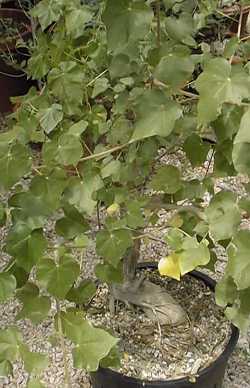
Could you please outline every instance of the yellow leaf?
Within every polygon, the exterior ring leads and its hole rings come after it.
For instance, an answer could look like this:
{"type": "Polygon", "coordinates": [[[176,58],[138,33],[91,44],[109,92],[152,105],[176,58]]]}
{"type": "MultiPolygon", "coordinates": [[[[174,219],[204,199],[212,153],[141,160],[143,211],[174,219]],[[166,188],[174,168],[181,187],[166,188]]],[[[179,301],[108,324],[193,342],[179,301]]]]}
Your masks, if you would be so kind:
{"type": "Polygon", "coordinates": [[[177,280],[180,280],[181,273],[179,263],[179,258],[177,254],[173,254],[171,255],[161,259],[158,265],[158,269],[161,275],[163,275],[168,276],[177,280]]]}
{"type": "Polygon", "coordinates": [[[176,227],[174,228],[179,228],[183,225],[183,221],[182,217],[178,214],[174,214],[176,215],[172,216],[168,222],[169,226],[176,227]]]}
{"type": "Polygon", "coordinates": [[[107,213],[109,216],[113,216],[118,214],[120,209],[120,208],[119,204],[115,203],[114,203],[107,208],[107,213]]]}

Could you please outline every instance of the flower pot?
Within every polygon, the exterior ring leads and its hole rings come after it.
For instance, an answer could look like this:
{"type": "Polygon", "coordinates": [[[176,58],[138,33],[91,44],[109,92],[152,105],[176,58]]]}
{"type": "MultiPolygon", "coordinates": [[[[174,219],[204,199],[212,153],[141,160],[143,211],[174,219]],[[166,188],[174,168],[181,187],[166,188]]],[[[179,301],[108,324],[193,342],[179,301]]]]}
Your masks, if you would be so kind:
{"type": "MultiPolygon", "coordinates": [[[[171,380],[148,381],[125,376],[111,369],[101,368],[98,371],[91,374],[92,387],[95,388],[168,388],[221,388],[223,381],[225,372],[229,358],[237,343],[239,335],[238,329],[232,325],[232,331],[230,339],[223,352],[213,363],[199,372],[195,382],[191,382],[186,378],[171,380]]],[[[190,275],[205,283],[210,289],[214,291],[216,282],[206,275],[197,271],[193,271],[190,275]]],[[[157,269],[157,263],[141,263],[138,268],[144,269],[146,268],[157,269]]]]}
{"type": "Polygon", "coordinates": [[[16,41],[21,37],[25,41],[31,37],[31,30],[30,21],[22,10],[2,8],[0,11],[0,18],[9,18],[15,20],[16,23],[25,23],[26,29],[18,36],[13,36],[13,38],[7,42],[0,42],[0,88],[1,92],[0,97],[0,112],[4,113],[12,110],[12,105],[9,97],[26,94],[29,88],[33,83],[27,79],[26,74],[22,71],[16,68],[10,63],[5,61],[5,57],[10,54],[14,57],[16,62],[20,64],[23,61],[27,60],[28,56],[27,50],[23,49],[16,49],[16,41]]]}

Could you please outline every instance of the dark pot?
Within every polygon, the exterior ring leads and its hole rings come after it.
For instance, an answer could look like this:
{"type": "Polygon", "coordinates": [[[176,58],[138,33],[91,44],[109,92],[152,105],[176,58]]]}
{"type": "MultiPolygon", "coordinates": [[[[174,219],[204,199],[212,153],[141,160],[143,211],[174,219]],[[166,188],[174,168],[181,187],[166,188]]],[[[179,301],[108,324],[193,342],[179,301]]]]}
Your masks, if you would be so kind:
{"type": "MultiPolygon", "coordinates": [[[[8,44],[4,43],[0,43],[0,92],[0,112],[4,113],[12,110],[12,105],[10,101],[10,97],[15,96],[22,95],[26,94],[29,88],[33,83],[27,79],[26,74],[22,71],[17,69],[10,63],[6,63],[4,57],[11,53],[15,59],[17,63],[21,64],[20,63],[27,60],[28,56],[28,53],[26,49],[16,49],[16,42],[19,36],[13,36],[12,40],[8,41],[8,44]]],[[[11,18],[19,23],[25,23],[27,26],[27,30],[20,34],[22,38],[25,42],[32,36],[30,22],[22,10],[2,8],[0,11],[0,18],[11,18]]]]}
{"type": "MultiPolygon", "coordinates": [[[[129,377],[121,374],[110,369],[101,368],[96,372],[91,374],[92,388],[221,388],[223,381],[225,372],[229,358],[233,351],[237,343],[239,335],[238,329],[232,325],[232,333],[229,341],[224,351],[211,365],[201,371],[196,379],[196,383],[192,383],[186,378],[163,381],[147,381],[129,377]]],[[[206,275],[197,271],[193,271],[190,275],[204,282],[210,289],[214,291],[216,282],[206,275]]],[[[138,268],[144,269],[146,268],[157,269],[157,264],[155,263],[141,263],[138,268]]]]}

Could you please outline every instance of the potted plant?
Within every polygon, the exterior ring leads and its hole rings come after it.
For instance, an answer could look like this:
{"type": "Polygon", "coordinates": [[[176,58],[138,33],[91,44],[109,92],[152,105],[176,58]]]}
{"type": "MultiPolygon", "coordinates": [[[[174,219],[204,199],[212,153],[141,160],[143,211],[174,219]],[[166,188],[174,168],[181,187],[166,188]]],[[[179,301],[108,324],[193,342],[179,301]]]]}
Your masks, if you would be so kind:
{"type": "MultiPolygon", "coordinates": [[[[181,324],[194,336],[192,314],[207,310],[211,319],[210,305],[214,305],[209,289],[215,286],[211,279],[192,271],[201,266],[212,268],[217,261],[216,247],[220,247],[228,257],[225,275],[216,288],[216,299],[230,321],[244,331],[249,323],[250,266],[249,261],[249,230],[244,230],[240,222],[249,212],[249,197],[239,199],[233,191],[215,189],[215,178],[249,174],[249,135],[248,131],[250,78],[247,56],[248,42],[240,36],[244,1],[239,2],[235,17],[239,16],[238,34],[228,40],[225,47],[221,47],[219,37],[226,36],[231,19],[226,17],[216,1],[155,1],[105,0],[95,4],[81,5],[79,1],[43,0],[32,11],[32,17],[37,18],[40,24],[27,70],[30,77],[41,80],[41,91],[32,89],[24,96],[16,99],[18,108],[12,116],[13,128],[0,136],[0,181],[2,193],[1,222],[8,227],[4,250],[11,256],[10,261],[0,275],[0,300],[4,302],[15,294],[23,306],[17,318],[26,318],[37,324],[47,317],[53,305],[56,338],[60,341],[64,353],[66,385],[70,386],[65,355],[66,338],[74,344],[73,354],[74,366],[92,372],[93,387],[220,387],[228,358],[237,341],[238,332],[218,311],[220,332],[225,323],[228,330],[220,352],[211,362],[193,366],[181,380],[175,377],[150,379],[134,374],[128,376],[116,371],[118,338],[111,329],[116,319],[116,300],[120,302],[118,310],[128,325],[128,336],[133,333],[125,316],[136,306],[133,324],[140,326],[147,319],[158,333],[157,341],[165,340],[163,329],[176,334],[178,344],[181,324]],[[87,245],[90,236],[94,236],[96,252],[100,259],[95,268],[97,278],[108,285],[96,292],[96,282],[83,278],[83,260],[77,260],[87,245]],[[160,277],[154,264],[137,268],[140,252],[150,240],[167,245],[168,252],[157,259],[160,277]],[[199,312],[190,300],[186,311],[171,293],[174,289],[179,290],[181,296],[201,297],[199,312]],[[94,308],[101,310],[98,324],[88,311],[94,298],[99,299],[94,308]],[[38,155],[30,152],[29,142],[43,142],[42,151],[38,155]],[[241,65],[232,64],[235,53],[241,58],[241,65]],[[107,314],[114,314],[104,331],[107,314]],[[160,214],[163,210],[168,215],[161,223],[160,214]],[[201,176],[199,168],[207,161],[207,165],[201,176]],[[178,154],[183,162],[169,157],[178,154]],[[109,311],[104,306],[109,298],[109,311]],[[46,231],[49,222],[50,239],[46,231]],[[211,299],[205,304],[206,294],[211,299]]],[[[37,377],[47,363],[46,356],[30,352],[15,327],[0,330],[0,374],[10,374],[13,361],[21,357],[30,376],[28,387],[42,386],[37,377]]],[[[140,342],[149,336],[148,331],[136,338],[140,342]]],[[[123,351],[123,360],[130,357],[123,351]]]]}
{"type": "Polygon", "coordinates": [[[31,22],[26,13],[22,10],[7,8],[0,8],[0,86],[1,90],[0,103],[0,108],[1,112],[7,112],[11,110],[12,106],[11,107],[10,97],[13,96],[27,93],[31,83],[27,81],[26,73],[22,69],[21,64],[27,61],[28,53],[25,42],[32,36],[31,29],[31,22]]]}

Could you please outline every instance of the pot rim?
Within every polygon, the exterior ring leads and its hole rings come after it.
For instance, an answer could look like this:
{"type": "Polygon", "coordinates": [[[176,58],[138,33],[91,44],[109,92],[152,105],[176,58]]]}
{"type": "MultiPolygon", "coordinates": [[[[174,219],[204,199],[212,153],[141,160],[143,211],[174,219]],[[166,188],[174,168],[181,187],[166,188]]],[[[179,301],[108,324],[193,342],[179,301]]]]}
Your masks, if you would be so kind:
{"type": "Polygon", "coordinates": [[[26,31],[23,32],[18,35],[13,36],[9,42],[9,44],[0,43],[0,52],[10,52],[16,49],[16,42],[20,37],[24,40],[29,37],[32,31],[31,25],[30,21],[23,10],[19,9],[5,8],[0,8],[0,17],[5,18],[3,17],[15,19],[18,21],[22,21],[24,22],[26,27],[26,31]]]}
{"type": "MultiPolygon", "coordinates": [[[[229,358],[235,347],[237,343],[239,336],[239,329],[232,324],[231,325],[231,335],[229,340],[225,347],[224,351],[220,355],[220,356],[213,361],[210,365],[205,368],[201,369],[201,371],[197,373],[197,379],[209,373],[215,366],[220,364],[224,362],[224,360],[229,358]]],[[[161,387],[164,383],[164,388],[167,384],[172,387],[174,385],[178,386],[182,383],[189,383],[189,379],[187,377],[170,380],[143,380],[138,378],[130,377],[109,368],[104,368],[100,367],[100,371],[109,371],[113,374],[117,376],[122,376],[123,379],[130,384],[141,384],[142,386],[147,385],[157,386],[161,387]]],[[[203,281],[213,292],[215,289],[216,281],[209,276],[204,273],[195,270],[184,276],[191,276],[197,279],[203,281]]],[[[141,262],[143,263],[138,263],[137,268],[140,269],[147,269],[145,268],[153,269],[157,269],[159,263],[155,262],[141,262]]]]}

